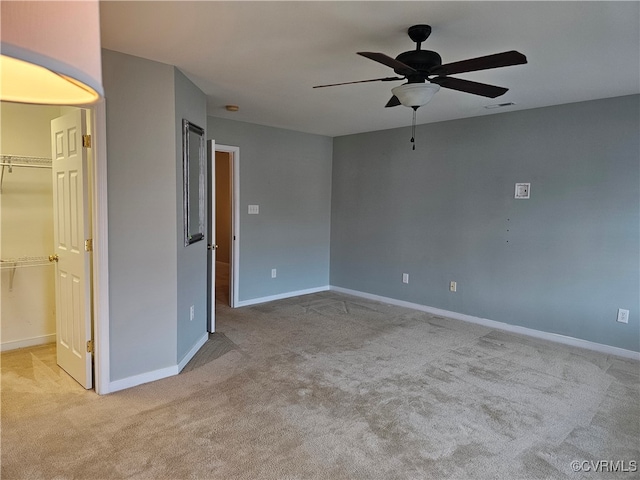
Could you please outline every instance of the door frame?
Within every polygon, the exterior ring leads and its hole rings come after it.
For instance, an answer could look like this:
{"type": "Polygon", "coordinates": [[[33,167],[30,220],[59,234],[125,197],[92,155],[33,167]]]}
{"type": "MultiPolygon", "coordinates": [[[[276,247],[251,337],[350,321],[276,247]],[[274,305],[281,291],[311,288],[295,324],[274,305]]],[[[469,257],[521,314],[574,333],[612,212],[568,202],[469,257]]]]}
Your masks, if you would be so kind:
{"type": "Polygon", "coordinates": [[[92,200],[91,204],[93,248],[92,261],[93,329],[94,351],[93,357],[94,363],[94,387],[97,394],[105,394],[110,392],[109,319],[109,285],[108,262],[108,212],[107,193],[106,100],[102,99],[97,103],[87,107],[92,117],[91,130],[93,151],[91,157],[91,192],[92,200]]]}
{"type": "MultiPolygon", "coordinates": [[[[231,211],[231,224],[230,261],[230,276],[229,280],[230,292],[229,298],[231,308],[236,308],[238,304],[239,286],[239,266],[240,214],[239,209],[240,201],[240,148],[237,146],[224,145],[215,143],[213,154],[213,160],[215,163],[215,152],[222,152],[229,153],[231,157],[231,176],[232,188],[231,211]]],[[[215,221],[215,212],[210,212],[210,216],[209,221],[215,221]]],[[[213,273],[215,276],[215,269],[213,273]]]]}

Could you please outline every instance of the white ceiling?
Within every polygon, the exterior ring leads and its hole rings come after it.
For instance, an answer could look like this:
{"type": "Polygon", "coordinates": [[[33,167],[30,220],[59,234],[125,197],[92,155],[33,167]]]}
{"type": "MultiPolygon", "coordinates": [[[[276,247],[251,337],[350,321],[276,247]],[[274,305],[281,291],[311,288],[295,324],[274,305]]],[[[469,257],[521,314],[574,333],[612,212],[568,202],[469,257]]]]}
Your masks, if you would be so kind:
{"type": "Polygon", "coordinates": [[[461,78],[508,87],[510,91],[494,100],[442,88],[428,105],[418,109],[418,124],[610,97],[640,93],[640,2],[487,2],[429,1],[273,2],[163,1],[123,2],[101,1],[102,47],[177,66],[207,95],[209,115],[331,136],[335,136],[411,125],[411,110],[405,107],[383,108],[391,95],[390,89],[403,82],[381,82],[312,89],[314,85],[369,79],[395,75],[391,69],[355,54],[359,51],[376,51],[393,57],[416,46],[405,33],[409,25],[427,23],[434,29],[422,48],[437,51],[446,63],[516,49],[527,56],[529,64],[457,75],[461,78]],[[487,111],[485,105],[515,101],[515,106],[487,111]],[[224,109],[225,104],[239,104],[240,110],[232,114],[224,109]]]}

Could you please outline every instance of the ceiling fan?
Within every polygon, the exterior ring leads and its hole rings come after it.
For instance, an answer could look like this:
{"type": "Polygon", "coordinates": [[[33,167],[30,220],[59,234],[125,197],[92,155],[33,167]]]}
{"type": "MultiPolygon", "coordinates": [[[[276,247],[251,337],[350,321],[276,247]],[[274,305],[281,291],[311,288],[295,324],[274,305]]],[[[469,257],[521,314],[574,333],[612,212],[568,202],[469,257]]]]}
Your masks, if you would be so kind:
{"type": "Polygon", "coordinates": [[[408,34],[412,41],[416,42],[416,49],[399,54],[395,59],[384,54],[375,52],[356,52],[360,55],[392,68],[398,76],[315,86],[317,88],[359,83],[406,80],[408,82],[392,89],[393,95],[385,106],[390,107],[404,105],[413,109],[412,136],[411,140],[415,151],[415,134],[416,112],[419,107],[426,104],[441,87],[491,98],[495,98],[507,92],[507,88],[451,77],[449,75],[528,63],[526,57],[515,50],[455,62],[443,65],[441,56],[437,52],[421,49],[421,45],[431,34],[431,26],[424,24],[411,26],[408,30],[408,34]]]}
{"type": "Polygon", "coordinates": [[[395,59],[382,53],[370,52],[356,52],[360,55],[392,68],[398,76],[316,86],[312,88],[319,88],[357,83],[398,81],[407,79],[407,83],[392,90],[394,94],[385,107],[393,107],[401,104],[415,109],[428,102],[433,94],[442,87],[491,98],[495,98],[507,92],[507,88],[470,81],[449,76],[449,75],[528,63],[526,57],[517,51],[510,51],[456,62],[442,65],[442,58],[437,52],[421,49],[421,44],[431,35],[431,26],[421,24],[412,26],[408,30],[408,34],[412,41],[416,42],[416,49],[399,54],[395,59]],[[415,102],[424,102],[419,104],[415,102]]]}

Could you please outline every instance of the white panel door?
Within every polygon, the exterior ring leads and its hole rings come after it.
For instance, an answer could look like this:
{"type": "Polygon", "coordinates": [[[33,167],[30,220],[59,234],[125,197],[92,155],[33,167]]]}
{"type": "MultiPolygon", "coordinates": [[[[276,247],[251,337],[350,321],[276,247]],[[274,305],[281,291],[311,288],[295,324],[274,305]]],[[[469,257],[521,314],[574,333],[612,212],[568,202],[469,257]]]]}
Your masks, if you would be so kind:
{"type": "Polygon", "coordinates": [[[91,354],[87,352],[87,343],[91,338],[90,281],[90,253],[85,251],[85,240],[89,238],[87,183],[87,151],[82,145],[82,138],[86,131],[84,110],[79,110],[55,119],[51,121],[55,253],[57,257],[55,286],[56,298],[57,363],[86,389],[92,388],[92,361],[91,354]]]}

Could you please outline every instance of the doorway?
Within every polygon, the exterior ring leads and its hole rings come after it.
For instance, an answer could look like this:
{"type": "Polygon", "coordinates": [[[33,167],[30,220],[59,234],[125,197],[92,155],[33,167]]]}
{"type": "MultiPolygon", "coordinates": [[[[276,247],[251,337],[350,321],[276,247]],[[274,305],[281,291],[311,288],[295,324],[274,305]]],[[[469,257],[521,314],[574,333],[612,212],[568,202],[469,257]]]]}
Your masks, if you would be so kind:
{"type": "Polygon", "coordinates": [[[230,306],[231,295],[230,284],[231,247],[232,241],[232,177],[232,153],[216,150],[215,155],[215,222],[216,242],[218,246],[216,253],[215,276],[215,296],[216,302],[230,306]]]}
{"type": "MultiPolygon", "coordinates": [[[[79,286],[77,272],[72,272],[59,260],[67,254],[60,251],[60,242],[56,243],[56,227],[72,221],[56,221],[54,207],[63,194],[57,194],[52,172],[57,168],[52,159],[52,121],[70,116],[78,120],[81,128],[73,130],[73,135],[63,135],[68,139],[77,134],[78,145],[82,144],[82,133],[91,133],[95,126],[95,111],[72,107],[13,104],[2,102],[2,191],[0,199],[0,249],[1,267],[2,351],[48,344],[60,354],[60,342],[72,348],[72,356],[81,351],[85,367],[80,378],[72,372],[68,372],[85,388],[92,388],[94,384],[93,360],[86,341],[92,340],[92,305],[99,303],[92,301],[91,287],[92,275],[97,275],[97,267],[84,266],[86,289],[79,286]],[[82,339],[75,335],[66,335],[72,330],[61,331],[56,318],[66,310],[75,309],[81,303],[60,302],[60,289],[55,285],[63,277],[68,278],[65,298],[82,297],[82,314],[86,335],[82,339]]],[[[94,199],[95,189],[88,188],[93,182],[94,153],[87,143],[86,149],[82,148],[86,170],[71,172],[71,186],[85,184],[84,194],[70,201],[79,208],[78,198],[84,198],[85,218],[90,219],[99,202],[94,199]]],[[[87,222],[85,233],[67,245],[74,250],[89,251],[94,231],[87,222]]],[[[87,262],[91,262],[91,253],[86,253],[87,262]]],[[[69,183],[65,183],[65,192],[69,192],[69,183]]]]}
{"type": "Polygon", "coordinates": [[[209,300],[210,318],[215,318],[215,304],[222,305],[233,308],[237,305],[239,275],[238,271],[239,257],[238,247],[239,243],[239,166],[240,156],[239,147],[217,144],[211,139],[208,146],[208,170],[209,214],[208,223],[210,227],[210,241],[214,246],[214,255],[209,257],[209,287],[208,294],[209,300]]]}

